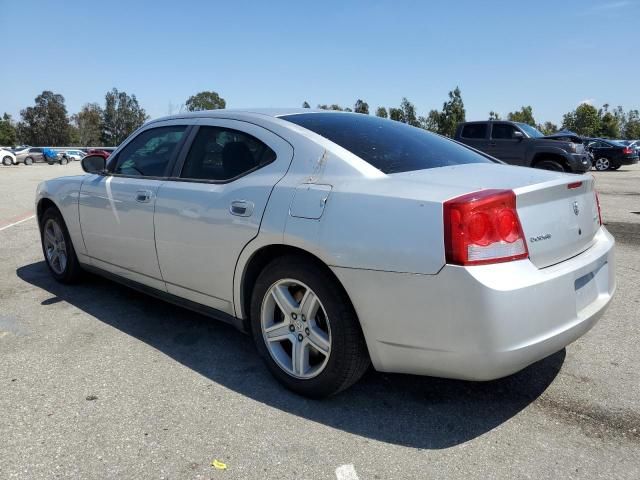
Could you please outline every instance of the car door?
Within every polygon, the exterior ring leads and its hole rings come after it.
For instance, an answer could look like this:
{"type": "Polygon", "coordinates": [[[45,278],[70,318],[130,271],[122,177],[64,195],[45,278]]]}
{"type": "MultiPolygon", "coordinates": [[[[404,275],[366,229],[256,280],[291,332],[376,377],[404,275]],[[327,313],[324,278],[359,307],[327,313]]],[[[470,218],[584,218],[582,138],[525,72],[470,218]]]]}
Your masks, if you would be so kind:
{"type": "Polygon", "coordinates": [[[487,152],[488,144],[488,123],[484,122],[472,122],[472,123],[463,124],[460,136],[460,141],[465,144],[480,151],[487,152]]]}
{"type": "Polygon", "coordinates": [[[526,136],[515,126],[509,123],[495,122],[491,122],[492,126],[490,136],[488,153],[493,156],[507,163],[514,165],[525,165],[526,136]],[[523,138],[516,138],[515,133],[518,131],[523,134],[523,138]]]}
{"type": "Polygon", "coordinates": [[[273,187],[285,175],[293,156],[293,147],[280,137],[262,127],[241,121],[217,119],[201,119],[192,141],[183,151],[171,178],[160,187],[156,203],[155,220],[156,245],[160,267],[168,292],[233,315],[233,278],[238,257],[245,246],[257,235],[265,208],[273,187]]]}
{"type": "Polygon", "coordinates": [[[93,265],[126,278],[165,291],[158,263],[155,247],[153,217],[158,189],[171,170],[175,157],[186,137],[188,126],[184,121],[147,127],[127,142],[109,162],[108,171],[106,175],[90,175],[82,184],[79,202],[79,213],[82,233],[87,252],[93,265]]]}
{"type": "Polygon", "coordinates": [[[30,148],[27,156],[32,158],[34,163],[39,162],[44,162],[43,148],[37,147],[33,148],[30,148]]]}

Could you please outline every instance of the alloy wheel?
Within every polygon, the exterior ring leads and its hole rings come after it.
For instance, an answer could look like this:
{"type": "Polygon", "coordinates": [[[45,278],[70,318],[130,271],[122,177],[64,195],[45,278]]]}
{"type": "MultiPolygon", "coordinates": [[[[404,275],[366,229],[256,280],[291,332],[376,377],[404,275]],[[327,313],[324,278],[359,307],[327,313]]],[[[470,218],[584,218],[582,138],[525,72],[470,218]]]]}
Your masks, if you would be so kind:
{"type": "Polygon", "coordinates": [[[328,315],[319,298],[306,284],[293,279],[283,279],[274,283],[267,291],[263,299],[261,309],[261,328],[264,341],[271,356],[281,369],[291,376],[300,379],[310,379],[320,374],[326,366],[331,352],[331,332],[328,315]]]}
{"type": "Polygon", "coordinates": [[[595,162],[595,166],[596,170],[600,171],[604,171],[609,169],[610,167],[610,162],[608,158],[602,157],[603,158],[598,158],[595,162]]]}
{"type": "Polygon", "coordinates": [[[63,233],[61,228],[55,220],[50,218],[45,222],[43,237],[45,251],[48,263],[55,273],[62,275],[65,271],[68,259],[66,245],[63,233]]]}

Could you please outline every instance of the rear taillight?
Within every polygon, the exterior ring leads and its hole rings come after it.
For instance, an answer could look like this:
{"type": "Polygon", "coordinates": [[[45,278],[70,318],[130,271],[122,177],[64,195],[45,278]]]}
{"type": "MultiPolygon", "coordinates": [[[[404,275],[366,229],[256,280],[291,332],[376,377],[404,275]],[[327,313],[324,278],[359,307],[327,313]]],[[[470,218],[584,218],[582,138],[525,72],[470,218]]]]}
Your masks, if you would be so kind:
{"type": "Polygon", "coordinates": [[[595,198],[597,207],[598,213],[599,224],[602,225],[601,206],[600,207],[599,197],[597,191],[594,189],[595,198]]]}
{"type": "Polygon", "coordinates": [[[465,265],[477,265],[504,262],[528,258],[528,252],[521,225],[517,212],[515,194],[510,190],[483,190],[446,201],[443,206],[446,261],[450,264],[465,265]]]}
{"type": "Polygon", "coordinates": [[[623,154],[628,155],[633,154],[633,149],[630,147],[624,147],[622,151],[623,154]]]}

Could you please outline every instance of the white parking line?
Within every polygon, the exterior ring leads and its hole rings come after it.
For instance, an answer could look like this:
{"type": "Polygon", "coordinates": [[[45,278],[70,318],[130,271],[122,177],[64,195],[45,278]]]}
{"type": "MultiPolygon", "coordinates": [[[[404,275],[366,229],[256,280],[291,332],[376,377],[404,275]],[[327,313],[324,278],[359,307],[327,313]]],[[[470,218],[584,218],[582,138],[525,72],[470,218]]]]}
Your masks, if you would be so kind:
{"type": "Polygon", "coordinates": [[[35,215],[31,215],[31,216],[22,219],[4,226],[0,227],[0,231],[6,230],[7,229],[13,226],[20,224],[24,222],[32,219],[35,218],[35,215]]]}
{"type": "Polygon", "coordinates": [[[343,465],[337,468],[336,468],[335,472],[337,480],[360,480],[355,470],[354,465],[349,464],[347,465],[343,465]]]}

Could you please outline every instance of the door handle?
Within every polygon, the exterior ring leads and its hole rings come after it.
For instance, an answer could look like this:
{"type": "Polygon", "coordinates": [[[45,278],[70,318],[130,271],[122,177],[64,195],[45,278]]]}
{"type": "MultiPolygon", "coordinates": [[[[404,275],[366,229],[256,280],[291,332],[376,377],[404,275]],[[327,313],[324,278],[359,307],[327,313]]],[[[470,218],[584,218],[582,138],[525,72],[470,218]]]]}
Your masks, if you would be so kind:
{"type": "Polygon", "coordinates": [[[140,190],[136,192],[136,201],[141,203],[145,203],[149,202],[150,198],[151,198],[152,192],[148,190],[140,190]]]}
{"type": "Polygon", "coordinates": [[[248,217],[252,215],[254,209],[254,205],[252,202],[243,200],[236,200],[231,202],[230,208],[229,210],[231,214],[237,216],[248,217]]]}

